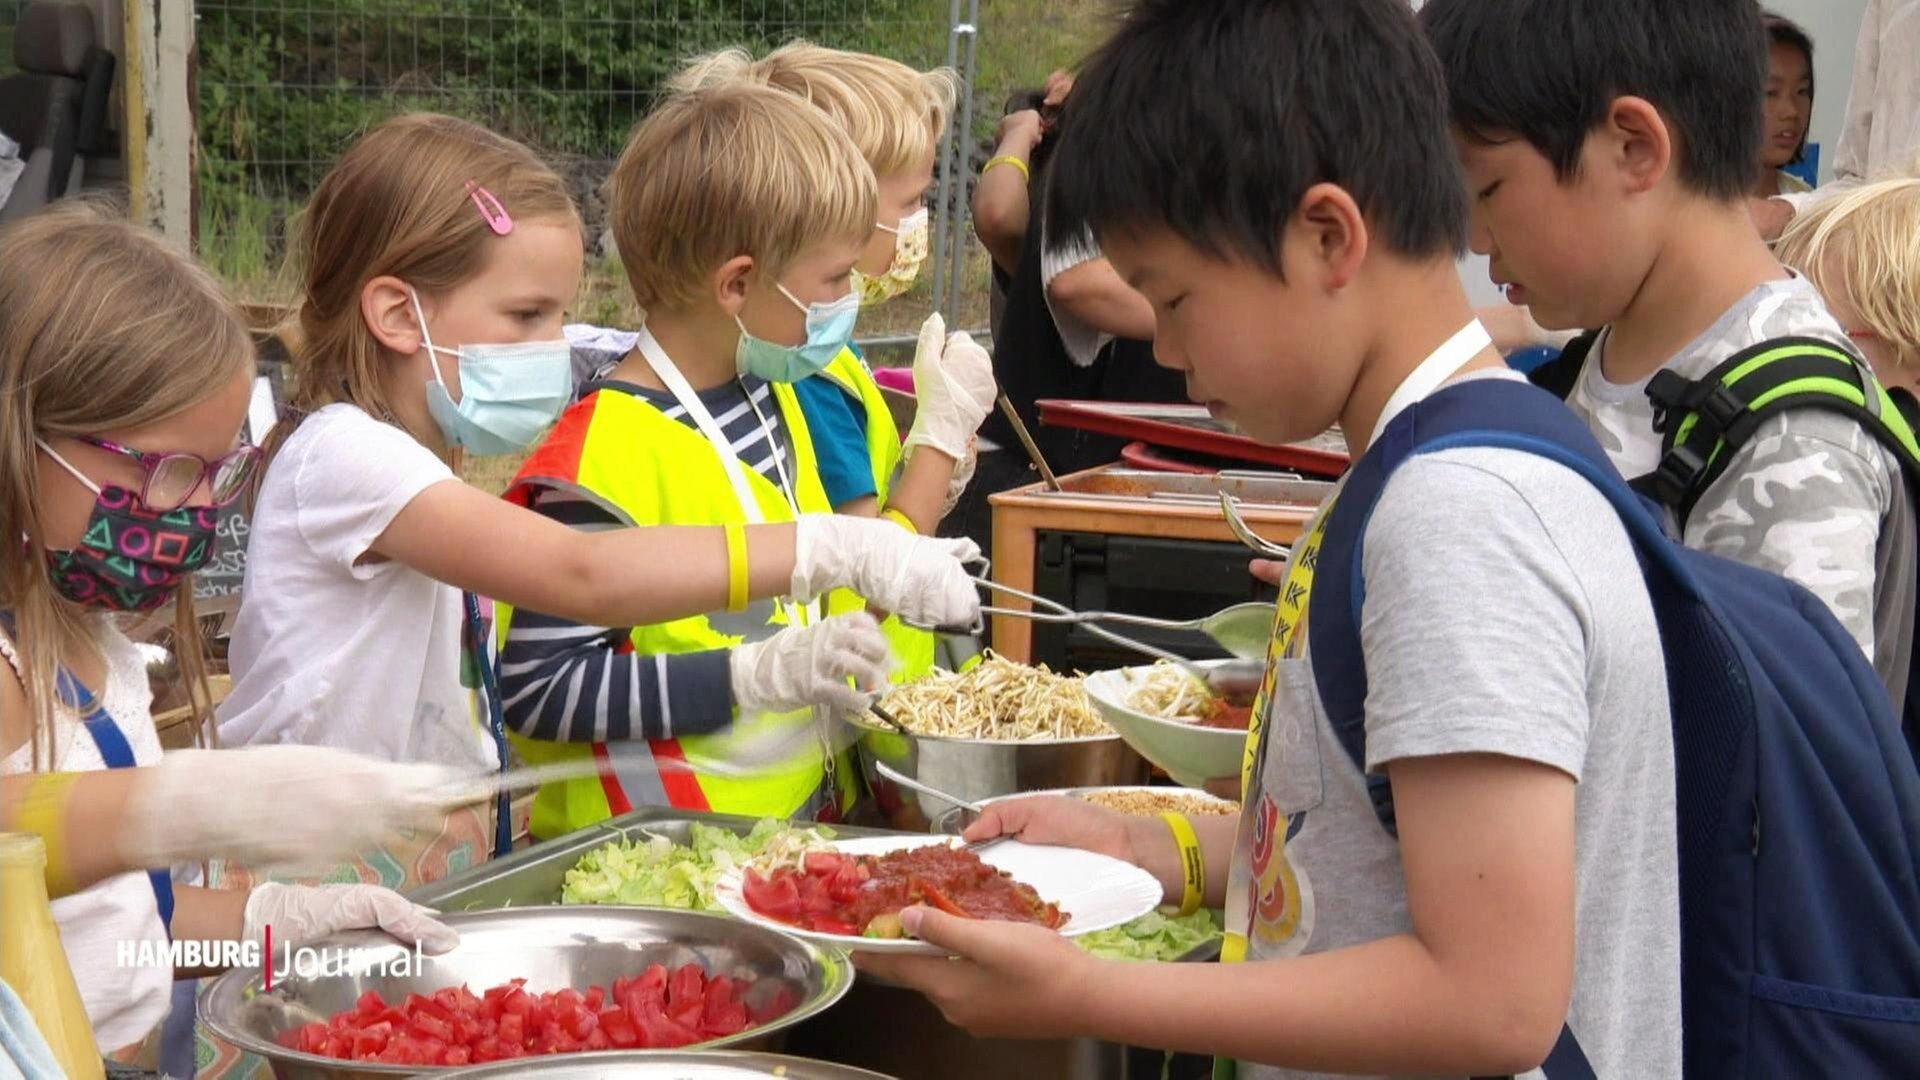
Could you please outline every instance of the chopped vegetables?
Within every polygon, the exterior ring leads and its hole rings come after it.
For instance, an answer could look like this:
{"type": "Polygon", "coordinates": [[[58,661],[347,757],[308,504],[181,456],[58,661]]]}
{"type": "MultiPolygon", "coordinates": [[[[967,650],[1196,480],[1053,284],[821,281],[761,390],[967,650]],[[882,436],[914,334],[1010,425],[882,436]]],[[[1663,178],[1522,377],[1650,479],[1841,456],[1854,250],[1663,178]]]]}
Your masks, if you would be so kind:
{"type": "Polygon", "coordinates": [[[325,1024],[313,1023],[283,1033],[279,1040],[289,1048],[334,1059],[415,1066],[456,1066],[541,1055],[595,1050],[672,1048],[695,1044],[738,1033],[789,1012],[794,1003],[783,993],[757,1014],[745,1002],[752,983],[709,974],[693,963],[673,971],[656,964],[637,977],[616,979],[609,990],[597,986],[534,994],[524,990],[525,979],[515,979],[476,996],[465,986],[439,990],[430,996],[413,993],[392,1006],[373,989],[325,1024]]]}
{"type": "Polygon", "coordinates": [[[1121,926],[1094,932],[1072,939],[1083,950],[1102,959],[1153,961],[1171,961],[1179,959],[1222,936],[1216,914],[1203,909],[1190,915],[1177,917],[1151,912],[1121,926]]]}
{"type": "Polygon", "coordinates": [[[678,845],[662,835],[614,842],[588,853],[566,876],[561,902],[571,904],[615,904],[718,911],[713,891],[726,872],[756,859],[771,860],[770,865],[798,866],[807,851],[825,847],[835,834],[824,826],[796,828],[785,822],[770,819],[759,821],[746,837],[699,823],[690,825],[690,845],[678,845]]]}
{"type": "Polygon", "coordinates": [[[905,908],[920,903],[959,917],[1038,924],[1057,929],[1065,920],[1057,905],[1044,901],[1033,888],[982,861],[976,853],[940,844],[930,844],[873,855],[849,855],[830,852],[809,852],[801,868],[781,867],[763,871],[758,862],[746,870],[742,887],[745,901],[756,913],[792,925],[825,934],[891,938],[905,936],[897,914],[905,908]]]}

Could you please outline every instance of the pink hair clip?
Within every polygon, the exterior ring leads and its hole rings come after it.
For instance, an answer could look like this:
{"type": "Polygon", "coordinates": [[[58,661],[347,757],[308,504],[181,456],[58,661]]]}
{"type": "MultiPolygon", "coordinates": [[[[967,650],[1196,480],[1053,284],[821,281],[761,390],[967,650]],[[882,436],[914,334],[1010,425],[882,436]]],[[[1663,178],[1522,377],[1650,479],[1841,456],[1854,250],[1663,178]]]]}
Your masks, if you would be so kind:
{"type": "Polygon", "coordinates": [[[473,180],[467,180],[466,185],[467,194],[495,235],[506,236],[513,230],[513,221],[499,200],[485,187],[473,180]]]}

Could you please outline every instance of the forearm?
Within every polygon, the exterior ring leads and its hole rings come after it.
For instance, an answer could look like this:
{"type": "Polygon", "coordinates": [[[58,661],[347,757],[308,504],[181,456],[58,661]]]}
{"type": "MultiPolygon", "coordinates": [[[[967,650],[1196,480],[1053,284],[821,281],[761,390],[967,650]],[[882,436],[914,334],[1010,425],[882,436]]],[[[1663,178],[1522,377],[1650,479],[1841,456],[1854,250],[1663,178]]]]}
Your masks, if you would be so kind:
{"type": "MultiPolygon", "coordinates": [[[[570,593],[566,606],[531,605],[586,623],[602,625],[644,625],[727,609],[730,566],[724,531],[713,527],[649,526],[592,534],[582,537],[585,553],[580,574],[572,583],[554,581],[570,593]]],[[[795,527],[788,523],[746,527],[747,587],[749,599],[769,599],[790,593],[795,562],[795,527]]]]}
{"type": "Polygon", "coordinates": [[[145,868],[129,864],[113,839],[123,834],[130,793],[148,769],[123,769],[69,775],[72,781],[45,812],[32,815],[33,821],[22,820],[21,811],[31,788],[42,798],[61,781],[40,779],[51,774],[19,774],[0,777],[0,831],[25,831],[40,835],[47,844],[49,861],[48,888],[55,897],[77,891],[116,874],[145,868]]]}
{"type": "MultiPolygon", "coordinates": [[[[1133,816],[1128,820],[1128,836],[1134,862],[1154,876],[1162,885],[1168,903],[1178,903],[1183,897],[1185,885],[1180,853],[1171,829],[1161,817],[1133,816]]],[[[1190,815],[1189,819],[1202,853],[1206,874],[1203,904],[1208,907],[1217,908],[1224,906],[1228,885],[1228,873],[1238,826],[1238,815],[1190,815]]]]}
{"type": "MultiPolygon", "coordinates": [[[[244,931],[244,916],[250,892],[175,885],[174,890],[174,909],[170,932],[173,939],[183,941],[239,941],[244,931]]],[[[218,973],[219,969],[196,968],[192,969],[175,968],[175,978],[195,978],[218,973]]]]}
{"type": "Polygon", "coordinates": [[[1029,224],[1030,206],[1029,179],[1031,155],[1035,145],[1030,136],[1016,132],[1003,140],[995,149],[992,159],[1011,158],[1027,166],[1026,170],[1006,163],[987,170],[978,177],[971,208],[974,231],[996,264],[1009,275],[1016,269],[1029,224]]]}
{"type": "Polygon", "coordinates": [[[1087,326],[1112,336],[1134,340],[1150,340],[1154,337],[1155,319],[1151,304],[1137,291],[1128,286],[1104,259],[1095,259],[1062,271],[1046,288],[1053,303],[1087,326]]]}
{"type": "Polygon", "coordinates": [[[671,654],[646,654],[622,650],[631,630],[582,625],[523,610],[514,612],[500,655],[500,688],[505,724],[524,737],[553,742],[588,743],[670,738],[711,732],[732,721],[729,649],[671,654]]]}
{"type": "Polygon", "coordinates": [[[923,536],[933,535],[938,527],[948,488],[958,463],[942,451],[930,446],[919,446],[914,449],[898,479],[889,492],[886,507],[901,513],[913,523],[916,533],[923,536]]]}
{"type": "Polygon", "coordinates": [[[1563,1019],[1554,1003],[1515,1007],[1494,976],[1446,964],[1414,935],[1400,935],[1358,946],[1290,959],[1233,964],[1154,964],[1103,962],[1086,982],[1085,1003],[1071,1033],[1105,1040],[1223,1056],[1304,1070],[1381,1074],[1503,1075],[1522,1072],[1539,1064],[1550,1049],[1563,1019]]]}

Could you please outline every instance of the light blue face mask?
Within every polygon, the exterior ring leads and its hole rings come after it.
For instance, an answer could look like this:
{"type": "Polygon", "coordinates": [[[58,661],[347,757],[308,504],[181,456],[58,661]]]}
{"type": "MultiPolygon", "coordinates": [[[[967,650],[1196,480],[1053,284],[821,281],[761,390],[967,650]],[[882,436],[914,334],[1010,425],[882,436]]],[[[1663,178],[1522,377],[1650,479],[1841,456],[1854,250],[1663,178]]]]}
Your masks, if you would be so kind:
{"type": "Polygon", "coordinates": [[[771,382],[793,383],[821,371],[851,342],[860,304],[859,295],[851,292],[830,303],[807,305],[802,303],[783,286],[775,284],[781,294],[806,314],[806,341],[796,346],[781,345],[752,336],[736,314],[740,335],[736,353],[737,370],[742,374],[751,374],[771,382]]]}
{"type": "Polygon", "coordinates": [[[571,400],[573,389],[570,344],[563,339],[506,344],[463,345],[455,349],[434,346],[426,329],[426,320],[416,291],[411,297],[435,379],[426,385],[428,411],[449,444],[483,456],[513,453],[529,447],[556,419],[571,400]],[[458,404],[454,403],[440,369],[439,354],[455,357],[462,389],[458,404]]]}

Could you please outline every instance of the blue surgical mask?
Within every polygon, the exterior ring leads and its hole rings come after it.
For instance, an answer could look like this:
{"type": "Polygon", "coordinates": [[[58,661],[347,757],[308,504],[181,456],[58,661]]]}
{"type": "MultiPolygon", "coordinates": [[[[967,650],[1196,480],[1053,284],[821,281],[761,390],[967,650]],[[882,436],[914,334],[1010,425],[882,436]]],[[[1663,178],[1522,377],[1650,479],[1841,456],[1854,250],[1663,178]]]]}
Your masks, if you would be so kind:
{"type": "Polygon", "coordinates": [[[753,336],[736,314],[740,335],[736,353],[737,370],[742,374],[750,374],[771,382],[793,383],[821,371],[851,342],[860,304],[859,296],[851,292],[830,303],[803,304],[784,287],[776,284],[780,294],[806,314],[806,341],[796,346],[781,345],[753,336]]]}
{"type": "Polygon", "coordinates": [[[417,292],[410,294],[435,379],[426,385],[428,411],[449,444],[483,456],[516,453],[531,445],[556,419],[572,398],[573,388],[570,344],[563,339],[506,344],[464,345],[450,349],[432,344],[417,292]],[[459,403],[454,402],[440,369],[440,354],[454,357],[462,388],[459,403]]]}

